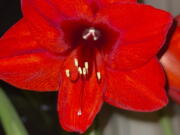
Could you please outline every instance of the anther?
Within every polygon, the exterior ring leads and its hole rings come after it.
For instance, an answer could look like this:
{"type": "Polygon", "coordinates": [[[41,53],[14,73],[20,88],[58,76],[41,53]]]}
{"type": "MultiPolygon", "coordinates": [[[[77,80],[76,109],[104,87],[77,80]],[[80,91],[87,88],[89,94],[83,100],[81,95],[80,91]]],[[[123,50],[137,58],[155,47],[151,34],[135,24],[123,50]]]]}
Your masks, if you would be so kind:
{"type": "Polygon", "coordinates": [[[76,58],[75,57],[74,62],[75,66],[78,67],[78,59],[76,58]]]}
{"type": "Polygon", "coordinates": [[[71,70],[67,69],[65,71],[67,77],[69,78],[70,76],[70,71],[71,70]]]}
{"type": "Polygon", "coordinates": [[[85,62],[84,65],[87,71],[89,64],[88,66],[88,62],[85,62]]]}
{"type": "Polygon", "coordinates": [[[87,74],[86,69],[84,66],[83,71],[83,75],[86,75],[87,74]]]}
{"type": "Polygon", "coordinates": [[[84,66],[86,70],[86,74],[88,74],[88,70],[89,66],[87,61],[86,63],[85,61],[84,66]]]}
{"type": "Polygon", "coordinates": [[[97,75],[97,79],[100,80],[101,80],[101,74],[102,73],[98,72],[95,74],[97,75]]]}
{"type": "Polygon", "coordinates": [[[80,109],[77,113],[78,116],[81,116],[82,115],[82,111],[80,109]]]}
{"type": "Polygon", "coordinates": [[[78,71],[81,76],[83,72],[81,67],[78,67],[78,71]]]}

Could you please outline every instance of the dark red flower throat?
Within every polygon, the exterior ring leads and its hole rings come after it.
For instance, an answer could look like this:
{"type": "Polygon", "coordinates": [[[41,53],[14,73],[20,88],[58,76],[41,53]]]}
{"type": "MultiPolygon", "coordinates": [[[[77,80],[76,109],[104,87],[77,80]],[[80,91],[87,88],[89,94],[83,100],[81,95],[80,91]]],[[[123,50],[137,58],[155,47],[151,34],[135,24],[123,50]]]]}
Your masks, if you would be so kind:
{"type": "Polygon", "coordinates": [[[78,75],[79,76],[75,78],[71,77],[71,71],[68,69],[65,70],[66,74],[66,76],[75,81],[81,76],[83,80],[87,80],[90,78],[93,71],[93,67],[94,67],[98,83],[99,82],[101,81],[101,75],[100,67],[98,66],[102,66],[102,58],[101,56],[106,54],[110,50],[113,45],[117,41],[117,37],[118,33],[116,32],[106,24],[100,23],[94,24],[84,20],[67,20],[69,21],[64,21],[61,25],[62,29],[64,33],[64,38],[65,42],[69,47],[70,48],[67,52],[69,56],[69,51],[72,52],[74,51],[72,50],[76,50],[76,58],[74,58],[74,66],[77,67],[78,75]]]}

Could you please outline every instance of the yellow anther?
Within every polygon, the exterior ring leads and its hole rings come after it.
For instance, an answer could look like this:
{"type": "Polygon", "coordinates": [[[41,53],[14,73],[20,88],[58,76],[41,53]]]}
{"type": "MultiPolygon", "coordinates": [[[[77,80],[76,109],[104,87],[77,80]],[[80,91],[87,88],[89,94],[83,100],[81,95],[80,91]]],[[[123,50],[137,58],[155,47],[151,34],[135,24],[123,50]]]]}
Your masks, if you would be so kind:
{"type": "Polygon", "coordinates": [[[67,69],[65,71],[67,77],[69,78],[70,76],[70,71],[71,70],[67,69]]]}

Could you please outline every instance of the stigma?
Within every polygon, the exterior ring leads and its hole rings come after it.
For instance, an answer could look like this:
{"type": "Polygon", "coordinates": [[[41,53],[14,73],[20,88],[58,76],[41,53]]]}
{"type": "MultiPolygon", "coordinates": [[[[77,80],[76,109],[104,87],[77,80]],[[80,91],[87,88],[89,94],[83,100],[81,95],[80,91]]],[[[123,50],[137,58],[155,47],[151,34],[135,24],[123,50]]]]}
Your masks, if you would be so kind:
{"type": "Polygon", "coordinates": [[[97,41],[100,37],[100,31],[92,27],[90,28],[85,30],[83,34],[82,33],[82,38],[85,40],[87,40],[91,38],[95,41],[97,41]]]}

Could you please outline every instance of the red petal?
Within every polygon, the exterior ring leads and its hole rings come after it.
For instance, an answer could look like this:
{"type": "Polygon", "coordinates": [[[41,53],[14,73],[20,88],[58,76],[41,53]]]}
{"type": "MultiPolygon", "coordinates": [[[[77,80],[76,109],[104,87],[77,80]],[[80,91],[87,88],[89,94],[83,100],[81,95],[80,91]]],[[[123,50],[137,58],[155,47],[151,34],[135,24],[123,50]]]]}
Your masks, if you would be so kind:
{"type": "Polygon", "coordinates": [[[96,0],[99,2],[103,5],[115,3],[120,2],[137,2],[137,0],[96,0]]]}
{"type": "Polygon", "coordinates": [[[34,39],[34,37],[31,33],[27,25],[25,20],[23,19],[22,19],[18,22],[5,33],[1,39],[0,37],[0,58],[8,57],[22,54],[27,53],[34,51],[42,50],[43,49],[39,47],[37,43],[34,39]]]}
{"type": "MultiPolygon", "coordinates": [[[[57,90],[59,85],[58,81],[58,77],[60,69],[60,65],[62,61],[61,59],[54,58],[50,55],[52,54],[47,54],[45,50],[39,44],[35,38],[35,35],[33,35],[28,26],[26,19],[21,19],[18,23],[14,25],[11,29],[6,32],[0,40],[0,78],[16,86],[17,87],[26,89],[44,91],[57,90]]],[[[48,38],[46,43],[48,44],[48,38]]]]}
{"type": "Polygon", "coordinates": [[[22,6],[23,15],[27,18],[31,18],[31,19],[35,20],[36,18],[33,19],[33,14],[37,14],[41,16],[42,17],[46,18],[46,19],[51,21],[55,23],[55,22],[58,23],[62,18],[61,12],[57,9],[56,5],[49,0],[22,0],[22,4],[21,8],[22,6]]]}
{"type": "Polygon", "coordinates": [[[24,54],[17,56],[4,58],[0,59],[0,79],[1,79],[17,87],[25,89],[41,91],[48,91],[57,90],[59,85],[59,79],[61,60],[56,58],[55,58],[48,53],[42,52],[37,52],[35,53],[24,54]]]}
{"type": "MultiPolygon", "coordinates": [[[[63,128],[67,130],[67,131],[76,132],[82,133],[86,131],[86,129],[90,126],[94,119],[96,115],[99,111],[101,107],[103,102],[102,97],[102,91],[103,87],[102,86],[102,82],[97,84],[97,80],[95,72],[93,72],[91,78],[88,80],[81,80],[81,78],[80,77],[78,81],[73,81],[65,75],[65,71],[62,74],[62,81],[61,86],[59,91],[58,104],[58,109],[60,122],[63,128]],[[78,112],[83,114],[78,116],[78,112]]],[[[72,63],[67,66],[71,66],[74,64],[72,63]]],[[[64,68],[64,71],[67,69],[68,68],[64,68]]],[[[72,69],[72,67],[69,68],[72,69]]]]}
{"type": "Polygon", "coordinates": [[[62,38],[62,32],[60,28],[60,21],[65,18],[63,17],[62,17],[61,13],[56,7],[53,3],[48,0],[22,0],[22,4],[23,16],[26,20],[26,24],[33,35],[38,42],[39,46],[40,46],[54,53],[60,53],[64,51],[68,48],[68,45],[64,43],[63,39],[62,38]]]}
{"type": "Polygon", "coordinates": [[[30,17],[31,12],[35,12],[33,11],[34,9],[36,13],[37,11],[38,12],[44,16],[49,18],[50,19],[54,20],[52,21],[57,21],[65,17],[70,17],[87,16],[92,16],[92,13],[86,1],[87,0],[72,0],[74,1],[68,0],[33,0],[25,0],[21,3],[23,4],[23,8],[22,8],[25,14],[29,14],[30,17]]]}
{"type": "Polygon", "coordinates": [[[163,44],[168,30],[172,22],[172,18],[170,14],[164,11],[156,9],[150,6],[139,4],[113,4],[108,7],[100,10],[97,18],[97,22],[102,20],[113,28],[119,31],[119,38],[114,46],[112,44],[112,49],[110,54],[108,54],[107,61],[108,65],[112,68],[125,69],[134,68],[142,65],[149,61],[153,57],[154,57],[163,44]]]}
{"type": "Polygon", "coordinates": [[[99,8],[104,8],[104,6],[108,6],[106,5],[120,2],[137,2],[137,0],[87,0],[88,3],[91,8],[92,12],[96,15],[96,13],[101,9],[99,8]]]}
{"type": "Polygon", "coordinates": [[[100,7],[105,6],[109,4],[111,4],[121,2],[137,2],[137,0],[87,0],[88,2],[88,3],[92,4],[90,3],[95,3],[99,5],[100,7]]]}
{"type": "Polygon", "coordinates": [[[163,71],[159,63],[156,59],[153,59],[153,60],[144,66],[140,68],[127,72],[114,71],[110,69],[107,69],[107,90],[105,94],[105,101],[117,107],[129,110],[146,112],[149,111],[154,111],[159,109],[166,105],[168,100],[164,89],[165,80],[163,71]]]}

